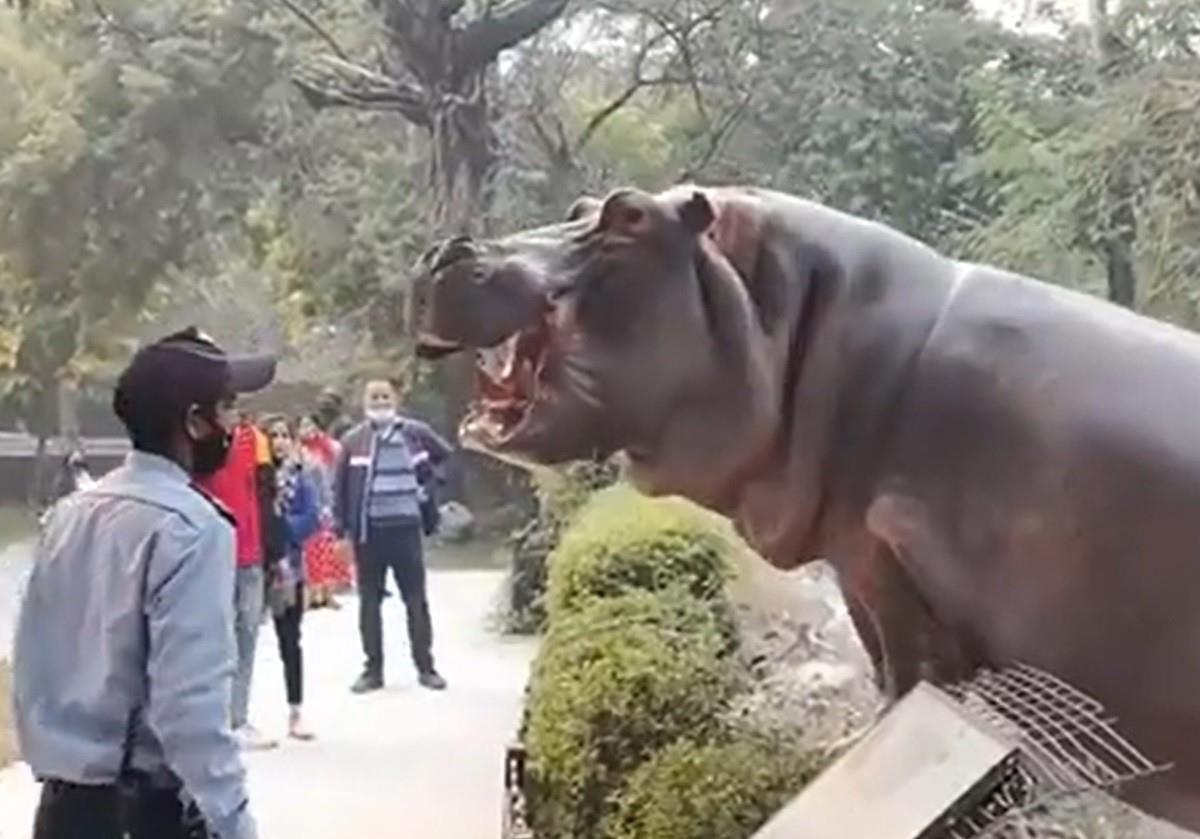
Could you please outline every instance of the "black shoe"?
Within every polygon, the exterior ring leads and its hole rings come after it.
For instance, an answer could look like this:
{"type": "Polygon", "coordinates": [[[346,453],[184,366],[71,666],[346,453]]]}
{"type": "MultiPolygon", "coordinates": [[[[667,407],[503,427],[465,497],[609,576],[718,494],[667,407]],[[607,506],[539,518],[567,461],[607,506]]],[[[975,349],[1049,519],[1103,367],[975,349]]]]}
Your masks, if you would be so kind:
{"type": "Polygon", "coordinates": [[[428,689],[437,691],[441,691],[447,689],[447,684],[444,678],[435,671],[428,671],[419,674],[419,684],[428,689]]]}
{"type": "Polygon", "coordinates": [[[381,675],[368,671],[364,671],[358,678],[351,687],[351,691],[356,694],[361,694],[379,690],[383,688],[384,684],[383,679],[381,675]]]}

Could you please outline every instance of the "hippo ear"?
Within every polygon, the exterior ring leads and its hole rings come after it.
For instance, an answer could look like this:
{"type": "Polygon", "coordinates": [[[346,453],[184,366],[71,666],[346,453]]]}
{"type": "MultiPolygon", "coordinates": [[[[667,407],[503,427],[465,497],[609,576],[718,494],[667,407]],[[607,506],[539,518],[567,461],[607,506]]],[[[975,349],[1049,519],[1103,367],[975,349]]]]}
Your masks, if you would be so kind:
{"type": "Polygon", "coordinates": [[[566,217],[566,221],[576,221],[598,212],[602,206],[602,202],[594,197],[588,196],[582,196],[575,201],[568,210],[566,217]]]}
{"type": "Polygon", "coordinates": [[[600,210],[599,229],[610,231],[618,231],[626,235],[634,236],[649,232],[653,225],[651,210],[655,208],[652,199],[634,190],[622,190],[613,193],[605,200],[600,210]]]}
{"type": "Polygon", "coordinates": [[[679,209],[680,219],[689,230],[698,235],[707,232],[714,222],[716,217],[714,209],[706,194],[700,191],[695,191],[679,209]]]}

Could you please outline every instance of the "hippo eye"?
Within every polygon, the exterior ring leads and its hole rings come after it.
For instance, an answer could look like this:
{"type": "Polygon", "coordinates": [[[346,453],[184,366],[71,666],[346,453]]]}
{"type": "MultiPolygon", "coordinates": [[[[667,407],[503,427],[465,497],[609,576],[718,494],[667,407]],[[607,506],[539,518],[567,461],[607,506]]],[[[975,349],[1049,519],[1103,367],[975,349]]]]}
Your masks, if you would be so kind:
{"type": "Polygon", "coordinates": [[[634,228],[642,224],[645,217],[645,213],[642,209],[635,207],[629,207],[624,210],[622,220],[625,227],[634,228]]]}

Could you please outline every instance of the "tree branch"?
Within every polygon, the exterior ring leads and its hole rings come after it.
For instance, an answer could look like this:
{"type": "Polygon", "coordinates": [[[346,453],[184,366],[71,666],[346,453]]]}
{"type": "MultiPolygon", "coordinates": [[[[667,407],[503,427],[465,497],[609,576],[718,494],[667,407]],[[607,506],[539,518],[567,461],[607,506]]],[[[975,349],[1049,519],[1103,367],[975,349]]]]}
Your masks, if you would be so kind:
{"type": "Polygon", "coordinates": [[[488,11],[484,15],[468,24],[461,32],[460,48],[457,56],[463,68],[487,66],[504,50],[514,46],[532,36],[561,16],[568,6],[569,0],[512,0],[500,8],[488,11]]]}
{"type": "Polygon", "coordinates": [[[111,14],[107,10],[98,0],[93,0],[92,4],[94,11],[104,25],[127,36],[140,44],[145,42],[146,38],[145,34],[131,27],[125,25],[119,21],[111,14]]]}
{"type": "Polygon", "coordinates": [[[696,180],[698,176],[711,162],[720,150],[725,140],[746,112],[753,97],[753,92],[745,93],[741,100],[722,120],[720,125],[710,132],[708,147],[698,160],[682,172],[679,179],[680,182],[688,182],[696,180]]]}
{"type": "Polygon", "coordinates": [[[575,160],[572,148],[561,121],[555,115],[549,114],[554,124],[554,132],[555,136],[551,136],[550,132],[543,123],[541,114],[535,111],[528,111],[528,118],[538,142],[547,159],[551,160],[555,165],[571,168],[575,167],[575,160]]]}
{"type": "Polygon", "coordinates": [[[308,12],[291,0],[278,0],[281,4],[300,20],[329,46],[338,58],[346,62],[350,62],[349,56],[332,35],[319,24],[308,12]]]}
{"type": "Polygon", "coordinates": [[[318,109],[343,107],[367,110],[397,112],[414,124],[424,128],[432,127],[433,122],[425,93],[417,86],[376,72],[332,56],[322,56],[312,63],[299,68],[293,76],[293,82],[301,91],[312,108],[318,109]]]}
{"type": "Polygon", "coordinates": [[[657,24],[664,36],[674,42],[678,51],[678,57],[683,62],[686,73],[687,83],[693,95],[693,99],[702,120],[707,123],[708,117],[700,87],[700,80],[696,71],[691,45],[691,37],[695,31],[706,24],[715,23],[720,17],[724,4],[718,3],[677,26],[673,21],[651,9],[646,9],[641,12],[657,24]]]}
{"type": "Polygon", "coordinates": [[[440,12],[444,19],[448,20],[461,11],[465,4],[465,0],[441,0],[441,5],[440,12]]]}
{"type": "Polygon", "coordinates": [[[581,152],[588,144],[602,125],[629,102],[641,89],[654,82],[643,79],[642,72],[646,59],[657,44],[666,37],[665,33],[661,32],[644,41],[634,59],[632,69],[632,79],[625,89],[612,100],[593,114],[589,119],[575,144],[575,153],[581,152]]]}

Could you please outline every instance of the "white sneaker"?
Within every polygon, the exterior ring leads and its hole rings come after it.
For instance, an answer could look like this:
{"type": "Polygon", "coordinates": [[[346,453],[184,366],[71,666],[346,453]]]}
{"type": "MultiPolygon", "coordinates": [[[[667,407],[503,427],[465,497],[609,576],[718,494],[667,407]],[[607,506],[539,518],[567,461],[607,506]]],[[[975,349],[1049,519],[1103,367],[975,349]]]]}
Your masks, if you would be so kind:
{"type": "Polygon", "coordinates": [[[246,751],[253,751],[268,750],[277,747],[278,743],[260,732],[252,725],[247,723],[234,731],[234,735],[238,742],[240,748],[246,751]]]}

